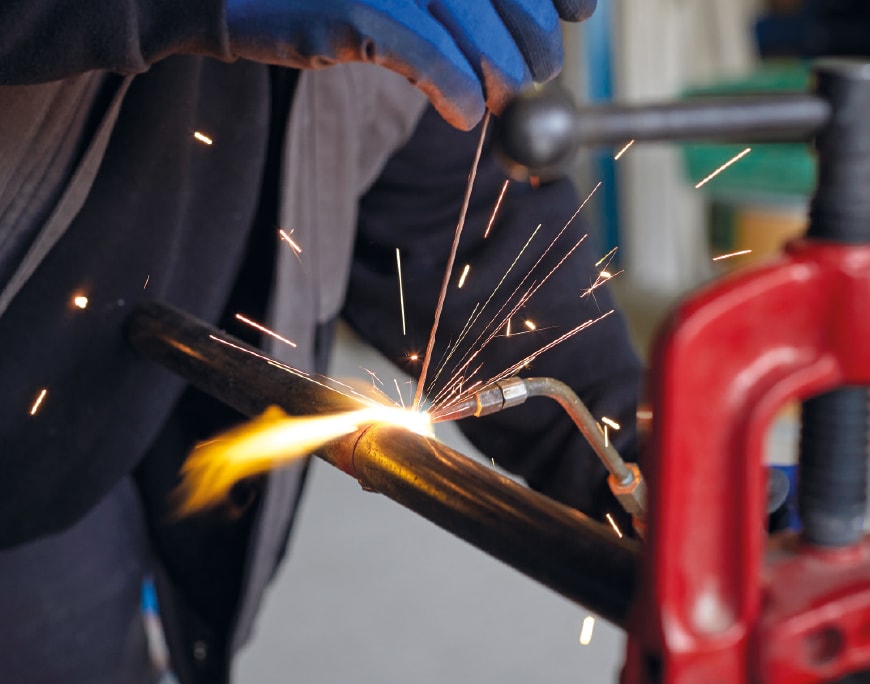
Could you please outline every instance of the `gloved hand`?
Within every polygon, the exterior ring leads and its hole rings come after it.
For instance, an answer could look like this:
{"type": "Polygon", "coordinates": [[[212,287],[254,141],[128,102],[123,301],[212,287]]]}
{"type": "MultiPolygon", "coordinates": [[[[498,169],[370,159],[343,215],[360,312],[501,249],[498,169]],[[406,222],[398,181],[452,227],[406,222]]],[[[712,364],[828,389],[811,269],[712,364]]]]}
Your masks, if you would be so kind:
{"type": "Polygon", "coordinates": [[[470,129],[481,119],[486,105],[498,114],[511,94],[534,81],[546,81],[559,71],[563,58],[559,20],[580,21],[590,16],[598,0],[227,0],[226,9],[231,51],[238,56],[299,68],[311,68],[352,61],[377,63],[403,75],[422,90],[445,119],[458,128],[470,129]]]}

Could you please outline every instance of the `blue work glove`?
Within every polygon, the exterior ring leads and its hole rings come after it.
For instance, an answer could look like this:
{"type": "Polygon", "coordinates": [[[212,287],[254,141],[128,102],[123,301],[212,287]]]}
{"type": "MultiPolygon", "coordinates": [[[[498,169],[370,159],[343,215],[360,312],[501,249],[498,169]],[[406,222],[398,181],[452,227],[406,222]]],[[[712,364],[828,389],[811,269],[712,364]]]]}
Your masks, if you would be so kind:
{"type": "Polygon", "coordinates": [[[343,62],[373,62],[402,74],[425,93],[442,116],[456,127],[468,130],[481,119],[486,105],[498,114],[511,95],[533,81],[544,81],[558,74],[563,58],[559,20],[580,21],[592,14],[597,0],[227,0],[226,9],[231,51],[238,56],[298,68],[315,68],[343,62]]]}

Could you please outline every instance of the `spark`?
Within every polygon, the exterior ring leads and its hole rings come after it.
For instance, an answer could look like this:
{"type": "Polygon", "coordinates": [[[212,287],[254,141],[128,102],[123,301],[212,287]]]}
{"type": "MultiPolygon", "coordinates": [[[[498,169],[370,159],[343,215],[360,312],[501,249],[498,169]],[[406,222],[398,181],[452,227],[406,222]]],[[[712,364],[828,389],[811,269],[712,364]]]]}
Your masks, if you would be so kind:
{"type": "Polygon", "coordinates": [[[535,331],[537,328],[534,322],[528,319],[527,318],[524,322],[525,326],[531,331],[535,331]]]}
{"type": "Polygon", "coordinates": [[[510,337],[511,335],[511,318],[508,318],[506,326],[506,337],[510,337]]]}
{"type": "Polygon", "coordinates": [[[182,482],[174,494],[177,512],[182,515],[216,506],[225,499],[235,482],[301,458],[334,441],[372,424],[394,425],[425,436],[433,436],[429,414],[408,411],[397,407],[372,405],[358,410],[315,416],[291,417],[275,406],[269,407],[264,413],[243,425],[232,429],[215,438],[196,446],[182,467],[182,482]]]}
{"type": "Polygon", "coordinates": [[[726,162],[702,180],[698,182],[695,186],[697,190],[730,166],[745,156],[752,150],[749,146],[726,162]]]}
{"type": "Polygon", "coordinates": [[[150,280],[150,274],[147,274],[146,277],[143,287],[143,290],[147,288],[148,285],[150,280]]]}
{"type": "Polygon", "coordinates": [[[456,228],[437,304],[434,318],[413,404],[413,408],[416,410],[421,401],[427,373],[434,346],[436,334],[447,290],[452,273],[452,269],[470,201],[471,193],[479,164],[490,116],[489,110],[483,117],[480,136],[476,150],[456,228]]]}
{"type": "Polygon", "coordinates": [[[239,313],[235,313],[235,318],[252,327],[259,331],[264,333],[294,348],[297,347],[296,343],[280,335],[276,332],[250,319],[239,313]]]}
{"type": "Polygon", "coordinates": [[[628,149],[632,146],[635,141],[636,140],[632,139],[620,149],[614,157],[614,160],[619,160],[628,149]]]}
{"type": "Polygon", "coordinates": [[[606,513],[606,517],[611,526],[617,534],[619,538],[623,538],[623,534],[617,525],[610,513],[606,513]]]}
{"type": "MultiPolygon", "coordinates": [[[[432,381],[433,386],[435,384],[448,363],[468,333],[495,296],[521,257],[543,225],[539,223],[520,250],[482,306],[478,309],[477,304],[453,347],[449,350],[441,363],[438,371],[432,381]]],[[[475,348],[488,329],[499,317],[501,313],[528,277],[528,273],[522,279],[520,284],[499,309],[491,321],[483,330],[471,346],[471,350],[475,348]]],[[[468,354],[459,361],[460,364],[468,359],[468,354]]],[[[485,347],[489,340],[488,338],[480,347],[485,347]]],[[[508,314],[508,321],[513,312],[508,314]]],[[[540,262],[542,256],[535,265],[540,262]]]]}
{"type": "Polygon", "coordinates": [[[212,145],[213,141],[210,137],[196,130],[193,134],[194,138],[207,145],[212,145]]]}
{"type": "Polygon", "coordinates": [[[384,383],[380,379],[375,372],[367,368],[363,368],[364,371],[371,376],[373,386],[375,386],[375,383],[379,384],[384,387],[384,383]]]}
{"type": "Polygon", "coordinates": [[[279,235],[281,239],[288,243],[291,248],[297,255],[301,255],[303,251],[301,247],[291,236],[295,229],[291,229],[290,233],[288,233],[282,229],[279,229],[279,235]]]}
{"type": "Polygon", "coordinates": [[[742,250],[726,254],[715,257],[711,260],[718,261],[734,257],[751,253],[753,251],[750,249],[742,250]]]}
{"type": "MultiPolygon", "coordinates": [[[[518,312],[522,307],[553,274],[558,270],[585,239],[586,235],[582,236],[574,245],[540,281],[534,281],[528,290],[505,316],[501,318],[501,313],[522,288],[526,281],[587,204],[603,183],[599,181],[544,250],[515,289],[481,332],[464,357],[460,360],[458,369],[453,373],[453,378],[461,374],[494,338],[504,323],[518,312]],[[485,337],[484,341],[478,346],[480,340],[485,337]],[[494,324],[494,329],[488,333],[494,324]]],[[[535,235],[540,228],[540,223],[483,306],[476,317],[480,316],[535,235]]],[[[453,349],[449,351],[445,360],[435,377],[434,383],[443,371],[447,361],[454,353],[465,333],[463,332],[453,349]]],[[[439,399],[453,382],[449,380],[444,389],[435,399],[433,403],[438,403],[439,399]]],[[[558,339],[560,341],[576,333],[576,329],[558,339]]],[[[465,327],[470,328],[474,321],[470,320],[465,327]]],[[[537,356],[534,354],[527,358],[530,361],[537,356]]],[[[543,349],[550,349],[549,345],[543,349]]]]}
{"type": "Polygon", "coordinates": [[[470,265],[466,264],[463,269],[462,273],[459,279],[457,287],[462,288],[464,284],[470,270],[470,265]]]}
{"type": "Polygon", "coordinates": [[[405,406],[405,405],[403,397],[398,382],[397,378],[394,378],[394,382],[401,405],[404,410],[405,406]]]}
{"type": "Polygon", "coordinates": [[[610,427],[616,430],[620,430],[621,428],[620,424],[608,417],[602,417],[601,422],[610,427]]]}
{"type": "Polygon", "coordinates": [[[653,411],[649,409],[638,409],[636,412],[636,417],[640,420],[651,420],[653,417],[653,411]]]}
{"type": "Polygon", "coordinates": [[[408,360],[415,362],[419,360],[419,358],[418,354],[411,354],[408,358],[410,359],[408,360]]]}
{"type": "Polygon", "coordinates": [[[405,309],[403,291],[403,286],[400,251],[398,247],[396,249],[396,256],[398,276],[400,302],[403,337],[406,334],[406,324],[405,309]]]}
{"type": "Polygon", "coordinates": [[[78,295],[73,298],[73,304],[78,308],[83,310],[87,308],[89,301],[88,297],[83,295],[78,295]]]}
{"type": "Polygon", "coordinates": [[[604,447],[607,448],[609,447],[609,435],[608,426],[604,424],[603,431],[604,443],[604,447]]]}
{"type": "Polygon", "coordinates": [[[495,204],[493,211],[491,215],[486,229],[484,233],[484,239],[487,238],[492,228],[503,199],[510,182],[510,179],[505,180],[495,204]]]}
{"type": "Polygon", "coordinates": [[[30,410],[30,415],[32,416],[36,414],[40,407],[47,393],[47,388],[43,388],[38,395],[33,404],[30,410]]]}
{"type": "Polygon", "coordinates": [[[610,259],[618,249],[618,246],[614,247],[603,256],[595,263],[595,267],[598,267],[607,260],[608,264],[610,259]]]}
{"type": "Polygon", "coordinates": [[[584,618],[579,637],[579,643],[584,646],[589,644],[591,642],[592,638],[595,621],[594,617],[590,615],[584,618]]]}

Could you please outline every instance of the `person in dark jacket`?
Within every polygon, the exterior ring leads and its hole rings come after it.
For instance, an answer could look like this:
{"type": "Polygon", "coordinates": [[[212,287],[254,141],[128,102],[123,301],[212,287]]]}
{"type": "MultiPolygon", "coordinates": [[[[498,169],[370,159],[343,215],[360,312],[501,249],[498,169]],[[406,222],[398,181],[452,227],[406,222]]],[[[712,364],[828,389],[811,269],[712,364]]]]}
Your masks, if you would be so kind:
{"type": "MultiPolygon", "coordinates": [[[[402,250],[409,336],[424,344],[477,138],[474,127],[487,105],[497,111],[520,86],[553,76],[561,61],[557,19],[585,18],[594,3],[572,0],[411,3],[383,0],[282,3],[265,0],[189,3],[119,0],[5,2],[0,10],[0,402],[0,644],[4,682],[134,682],[155,680],[138,603],[144,577],[155,575],[174,670],[182,682],[225,682],[232,654],[246,638],[265,586],[283,554],[306,464],[249,483],[245,505],[231,518],[220,512],[173,521],[165,514],[179,468],[191,446],[240,418],[133,352],[123,338],[124,321],[138,302],[162,300],[255,343],[270,344],[232,322],[235,311],[266,322],[298,343],[297,350],[269,349],[302,370],[325,371],[332,326],[339,314],[389,357],[398,360],[407,352],[398,331],[394,250],[402,250]],[[277,241],[277,226],[291,228],[304,249],[304,269],[277,241]]],[[[548,243],[578,206],[571,184],[510,185],[491,240],[481,236],[505,177],[486,146],[459,260],[475,264],[475,284],[448,297],[441,325],[444,340],[458,332],[477,299],[495,286],[538,222],[548,243]]],[[[573,425],[554,406],[531,405],[462,426],[475,443],[548,495],[598,514],[607,500],[603,471],[573,425]]],[[[596,415],[611,416],[625,424],[616,445],[630,452],[639,369],[618,312],[536,360],[536,375],[554,375],[574,386],[596,415]]],[[[562,330],[614,308],[606,291],[580,297],[595,277],[598,251],[587,239],[535,296],[534,314],[539,327],[562,330]]],[[[504,369],[542,341],[527,334],[490,346],[483,358],[487,371],[504,369]]],[[[547,273],[580,236],[574,224],[537,268],[547,273]]],[[[540,252],[529,250],[501,286],[509,292],[534,265],[540,252]]]]}

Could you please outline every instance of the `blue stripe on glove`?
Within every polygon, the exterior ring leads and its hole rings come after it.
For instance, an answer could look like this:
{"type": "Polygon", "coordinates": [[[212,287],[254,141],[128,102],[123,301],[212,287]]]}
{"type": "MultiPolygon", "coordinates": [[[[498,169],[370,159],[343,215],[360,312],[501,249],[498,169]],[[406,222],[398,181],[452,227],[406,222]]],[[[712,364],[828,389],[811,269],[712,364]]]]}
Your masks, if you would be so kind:
{"type": "Polygon", "coordinates": [[[360,61],[378,63],[403,75],[424,91],[444,118],[459,128],[470,129],[480,120],[486,106],[498,113],[511,95],[534,81],[545,81],[559,72],[563,59],[559,18],[575,21],[585,19],[595,7],[595,0],[367,0],[227,0],[227,19],[232,53],[242,57],[300,68],[313,68],[341,62],[360,61]]]}

